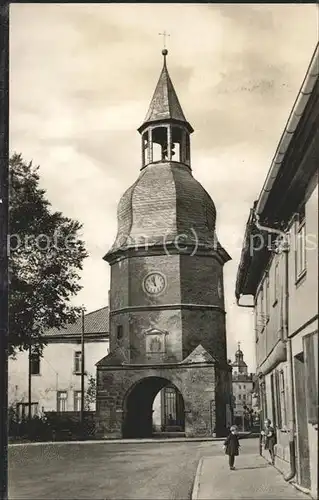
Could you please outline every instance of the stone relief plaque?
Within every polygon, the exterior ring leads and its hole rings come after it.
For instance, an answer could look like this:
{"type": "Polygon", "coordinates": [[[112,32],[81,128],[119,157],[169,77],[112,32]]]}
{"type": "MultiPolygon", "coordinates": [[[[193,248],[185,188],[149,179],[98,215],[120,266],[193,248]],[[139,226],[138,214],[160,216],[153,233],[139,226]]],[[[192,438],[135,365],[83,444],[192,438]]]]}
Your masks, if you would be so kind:
{"type": "Polygon", "coordinates": [[[165,344],[165,340],[167,333],[167,332],[156,329],[151,329],[145,332],[146,346],[146,352],[150,354],[160,354],[165,352],[166,348],[165,344]]]}

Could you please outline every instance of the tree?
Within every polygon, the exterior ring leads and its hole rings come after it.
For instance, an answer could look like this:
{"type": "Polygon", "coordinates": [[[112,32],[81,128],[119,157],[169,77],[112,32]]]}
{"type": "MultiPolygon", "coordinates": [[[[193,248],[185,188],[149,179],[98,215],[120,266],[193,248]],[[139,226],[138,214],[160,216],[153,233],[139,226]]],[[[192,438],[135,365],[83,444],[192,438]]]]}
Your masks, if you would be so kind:
{"type": "Polygon", "coordinates": [[[80,312],[80,308],[72,306],[69,300],[81,290],[79,272],[82,268],[82,264],[87,255],[83,242],[78,235],[83,226],[79,222],[66,217],[60,212],[52,211],[50,202],[46,199],[46,193],[39,185],[39,167],[25,162],[20,154],[13,154],[9,163],[10,195],[9,218],[10,237],[8,242],[10,287],[9,298],[9,355],[13,355],[18,350],[26,350],[32,345],[34,350],[41,355],[45,342],[43,331],[53,327],[61,328],[76,320],[80,312]]]}
{"type": "Polygon", "coordinates": [[[96,400],[96,380],[94,376],[89,374],[88,379],[88,384],[85,396],[85,404],[86,410],[90,410],[92,404],[95,404],[96,400]]]}

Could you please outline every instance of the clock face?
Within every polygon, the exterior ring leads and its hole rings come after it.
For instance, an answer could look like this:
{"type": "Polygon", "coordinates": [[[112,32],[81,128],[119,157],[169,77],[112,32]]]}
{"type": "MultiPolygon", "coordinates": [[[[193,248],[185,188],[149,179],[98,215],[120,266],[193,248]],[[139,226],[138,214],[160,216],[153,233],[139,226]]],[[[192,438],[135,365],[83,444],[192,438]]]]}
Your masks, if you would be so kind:
{"type": "Polygon", "coordinates": [[[164,290],[166,285],[166,281],[164,275],[158,272],[152,272],[145,277],[143,283],[143,287],[146,293],[150,294],[151,295],[156,295],[160,293],[164,290]]]}

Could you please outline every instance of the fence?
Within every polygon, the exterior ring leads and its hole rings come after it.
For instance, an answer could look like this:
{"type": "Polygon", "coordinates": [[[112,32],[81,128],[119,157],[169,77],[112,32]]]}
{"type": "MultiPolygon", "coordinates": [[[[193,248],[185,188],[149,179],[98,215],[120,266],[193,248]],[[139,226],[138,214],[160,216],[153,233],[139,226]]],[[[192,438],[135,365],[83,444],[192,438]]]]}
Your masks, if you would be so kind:
{"type": "Polygon", "coordinates": [[[56,441],[86,439],[94,439],[95,433],[95,412],[91,411],[84,412],[83,425],[80,419],[80,412],[45,412],[39,416],[34,416],[30,419],[20,419],[14,407],[9,409],[8,420],[9,427],[8,430],[10,441],[18,440],[45,441],[56,441]]]}

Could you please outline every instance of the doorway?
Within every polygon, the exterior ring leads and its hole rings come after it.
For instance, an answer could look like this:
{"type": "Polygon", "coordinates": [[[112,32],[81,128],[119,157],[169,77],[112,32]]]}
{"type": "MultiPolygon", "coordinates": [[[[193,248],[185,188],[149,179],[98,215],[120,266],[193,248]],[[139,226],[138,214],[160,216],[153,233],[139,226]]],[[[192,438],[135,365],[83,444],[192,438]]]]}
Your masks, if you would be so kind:
{"type": "Polygon", "coordinates": [[[294,357],[295,385],[295,402],[297,422],[297,456],[299,457],[298,464],[300,485],[306,488],[310,488],[311,484],[310,473],[310,461],[309,454],[308,429],[305,382],[306,382],[305,375],[304,355],[303,352],[294,357]]]}

